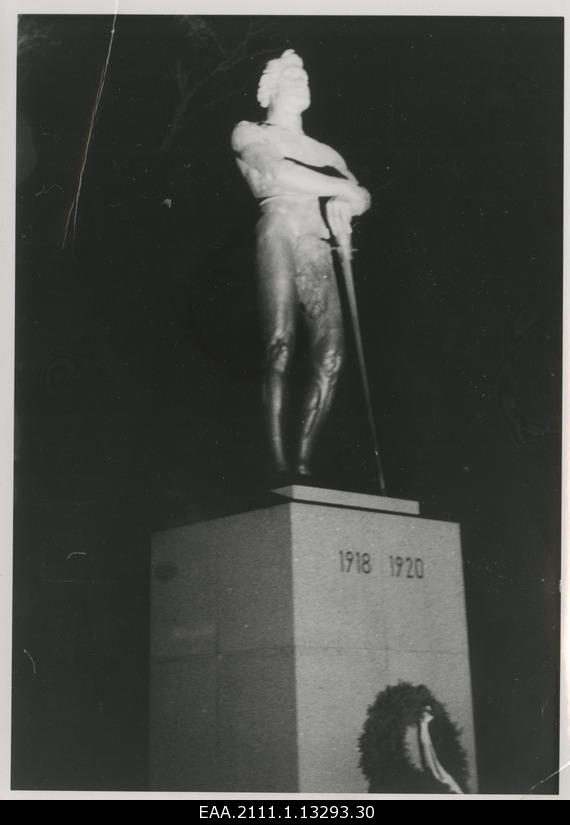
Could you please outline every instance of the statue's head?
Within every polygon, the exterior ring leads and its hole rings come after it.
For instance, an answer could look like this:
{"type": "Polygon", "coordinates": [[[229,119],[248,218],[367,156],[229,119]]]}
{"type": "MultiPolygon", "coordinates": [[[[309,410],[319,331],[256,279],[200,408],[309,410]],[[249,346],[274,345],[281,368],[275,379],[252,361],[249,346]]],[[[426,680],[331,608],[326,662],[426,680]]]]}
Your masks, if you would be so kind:
{"type": "Polygon", "coordinates": [[[292,49],[288,49],[278,58],[268,61],[260,79],[257,96],[258,101],[263,108],[279,105],[300,112],[304,111],[310,104],[310,94],[307,74],[303,66],[303,61],[292,49]]]}

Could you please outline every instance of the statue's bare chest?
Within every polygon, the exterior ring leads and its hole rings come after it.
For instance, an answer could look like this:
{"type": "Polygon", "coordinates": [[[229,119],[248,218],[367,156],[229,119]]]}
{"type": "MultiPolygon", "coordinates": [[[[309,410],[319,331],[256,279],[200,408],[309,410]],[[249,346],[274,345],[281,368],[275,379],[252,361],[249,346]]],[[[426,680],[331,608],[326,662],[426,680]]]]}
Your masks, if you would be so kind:
{"type": "Polygon", "coordinates": [[[272,143],[283,157],[289,157],[310,165],[321,166],[329,165],[334,166],[343,165],[342,159],[338,153],[330,147],[303,134],[299,135],[291,133],[287,130],[272,126],[262,126],[264,133],[264,138],[272,143]]]}

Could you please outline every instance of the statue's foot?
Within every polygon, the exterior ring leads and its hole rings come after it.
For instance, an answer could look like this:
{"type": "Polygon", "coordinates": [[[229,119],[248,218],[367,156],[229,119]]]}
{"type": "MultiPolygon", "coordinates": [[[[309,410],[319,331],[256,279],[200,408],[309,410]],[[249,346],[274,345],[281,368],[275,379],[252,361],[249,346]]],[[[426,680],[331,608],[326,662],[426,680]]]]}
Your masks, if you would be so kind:
{"type": "Polygon", "coordinates": [[[283,487],[299,484],[307,483],[312,474],[308,465],[303,462],[299,462],[293,469],[286,465],[276,465],[274,475],[275,481],[275,485],[283,487]]]}
{"type": "Polygon", "coordinates": [[[294,474],[287,461],[281,461],[275,460],[272,475],[272,483],[277,486],[289,486],[291,485],[294,474]]]}
{"type": "Polygon", "coordinates": [[[310,477],[312,473],[307,463],[302,461],[297,464],[296,470],[298,475],[305,478],[310,477]]]}

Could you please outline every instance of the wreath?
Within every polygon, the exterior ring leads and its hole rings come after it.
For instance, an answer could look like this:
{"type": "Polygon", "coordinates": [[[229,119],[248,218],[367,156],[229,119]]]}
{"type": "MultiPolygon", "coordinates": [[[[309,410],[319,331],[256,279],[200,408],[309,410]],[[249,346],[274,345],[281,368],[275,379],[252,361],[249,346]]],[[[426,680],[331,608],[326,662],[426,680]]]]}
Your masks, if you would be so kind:
{"type": "Polygon", "coordinates": [[[412,727],[418,727],[427,707],[432,718],[429,724],[429,734],[441,765],[455,780],[461,790],[466,791],[468,774],[466,753],[459,740],[460,730],[450,719],[443,704],[437,701],[427,687],[400,681],[397,685],[388,687],[378,694],[373,704],[368,708],[367,716],[359,742],[360,757],[359,764],[369,783],[369,793],[451,793],[450,788],[438,780],[433,774],[414,765],[406,741],[406,733],[412,727]]]}

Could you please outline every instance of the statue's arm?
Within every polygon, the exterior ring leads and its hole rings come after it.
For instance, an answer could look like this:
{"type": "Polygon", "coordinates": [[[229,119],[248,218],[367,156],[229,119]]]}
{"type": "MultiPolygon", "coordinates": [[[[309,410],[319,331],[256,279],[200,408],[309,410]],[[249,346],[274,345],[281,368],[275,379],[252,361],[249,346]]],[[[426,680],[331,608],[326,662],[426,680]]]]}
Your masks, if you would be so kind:
{"type": "Polygon", "coordinates": [[[276,147],[268,140],[264,139],[259,127],[249,122],[243,121],[236,126],[232,134],[231,145],[235,156],[250,169],[254,169],[264,177],[269,179],[275,167],[282,159],[276,147]]]}
{"type": "Polygon", "coordinates": [[[369,192],[363,187],[359,183],[357,179],[354,175],[348,168],[343,158],[339,154],[337,157],[336,168],[354,185],[364,194],[361,201],[361,208],[357,211],[353,210],[353,215],[361,215],[370,208],[371,200],[369,192]]]}
{"type": "Polygon", "coordinates": [[[268,184],[273,184],[288,191],[312,195],[316,197],[341,197],[350,203],[354,214],[361,214],[368,206],[369,194],[346,176],[346,179],[333,177],[296,163],[283,157],[271,141],[263,139],[255,125],[242,121],[234,130],[232,137],[232,148],[241,161],[247,166],[258,171],[268,184]]]}

